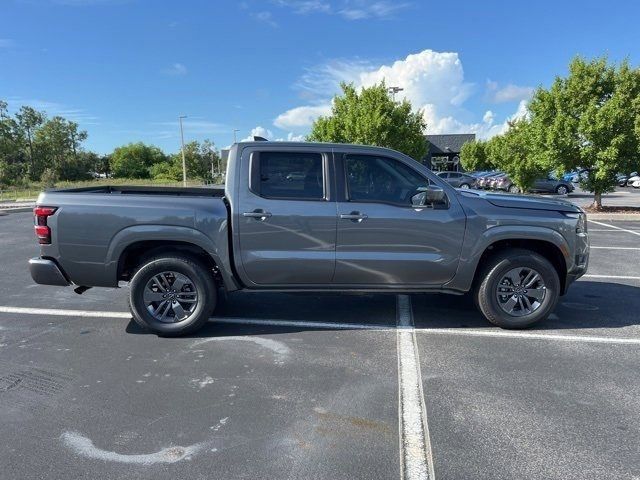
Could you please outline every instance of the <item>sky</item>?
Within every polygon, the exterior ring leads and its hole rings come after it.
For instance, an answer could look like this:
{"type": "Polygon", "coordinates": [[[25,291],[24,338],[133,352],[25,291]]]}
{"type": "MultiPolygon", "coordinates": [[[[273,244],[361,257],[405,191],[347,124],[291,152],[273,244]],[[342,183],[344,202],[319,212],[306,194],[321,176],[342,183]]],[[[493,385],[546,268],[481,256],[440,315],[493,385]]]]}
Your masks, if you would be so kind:
{"type": "Polygon", "coordinates": [[[415,109],[422,109],[429,133],[475,133],[483,139],[503,132],[507,121],[522,114],[535,87],[550,85],[556,75],[565,75],[569,61],[577,54],[590,58],[603,55],[616,62],[628,58],[633,66],[640,63],[640,1],[520,1],[262,0],[231,1],[197,0],[0,0],[0,98],[8,102],[12,112],[26,104],[77,122],[89,135],[84,147],[104,154],[128,142],[144,141],[172,153],[180,149],[179,115],[184,115],[184,141],[212,139],[220,149],[238,141],[256,134],[275,140],[302,140],[316,116],[326,114],[342,80],[364,87],[385,80],[387,85],[405,88],[396,97],[410,100],[415,109]]]}

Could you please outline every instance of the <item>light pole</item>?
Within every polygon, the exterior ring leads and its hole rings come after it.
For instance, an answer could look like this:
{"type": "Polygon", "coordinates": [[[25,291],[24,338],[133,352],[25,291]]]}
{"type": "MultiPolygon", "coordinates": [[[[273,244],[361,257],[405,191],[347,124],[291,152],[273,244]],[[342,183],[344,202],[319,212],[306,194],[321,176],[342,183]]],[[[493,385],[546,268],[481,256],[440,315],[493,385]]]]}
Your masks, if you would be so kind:
{"type": "Polygon", "coordinates": [[[387,91],[392,94],[392,98],[395,103],[395,94],[399,92],[404,90],[404,88],[396,86],[392,86],[387,88],[387,91]]]}
{"type": "Polygon", "coordinates": [[[236,135],[237,133],[240,129],[234,129],[233,132],[234,139],[234,143],[237,143],[236,135]]]}
{"type": "Polygon", "coordinates": [[[183,123],[182,120],[188,116],[182,114],[179,118],[181,137],[181,148],[182,158],[183,180],[183,186],[186,187],[187,185],[186,167],[186,163],[184,145],[183,123]]]}

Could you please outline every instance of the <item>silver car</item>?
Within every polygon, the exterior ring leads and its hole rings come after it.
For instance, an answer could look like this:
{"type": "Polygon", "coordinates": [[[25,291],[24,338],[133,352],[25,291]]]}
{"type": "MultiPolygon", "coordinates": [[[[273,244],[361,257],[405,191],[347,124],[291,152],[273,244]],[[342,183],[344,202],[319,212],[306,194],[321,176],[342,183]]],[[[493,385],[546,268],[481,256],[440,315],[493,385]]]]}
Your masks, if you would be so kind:
{"type": "Polygon", "coordinates": [[[472,176],[461,172],[445,171],[443,172],[437,172],[437,175],[451,185],[456,188],[461,188],[465,189],[474,188],[478,179],[472,176]]]}

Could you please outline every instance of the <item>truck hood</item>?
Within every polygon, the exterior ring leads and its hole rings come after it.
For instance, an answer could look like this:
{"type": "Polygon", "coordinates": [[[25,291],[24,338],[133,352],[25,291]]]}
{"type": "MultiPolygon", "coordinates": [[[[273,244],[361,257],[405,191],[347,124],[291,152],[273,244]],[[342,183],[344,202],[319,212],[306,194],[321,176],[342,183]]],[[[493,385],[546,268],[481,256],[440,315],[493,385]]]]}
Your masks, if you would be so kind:
{"type": "Polygon", "coordinates": [[[579,213],[583,210],[568,201],[560,199],[553,199],[539,196],[519,195],[515,195],[485,192],[473,190],[461,191],[460,192],[462,196],[473,196],[482,198],[492,204],[499,207],[540,210],[579,213]]]}

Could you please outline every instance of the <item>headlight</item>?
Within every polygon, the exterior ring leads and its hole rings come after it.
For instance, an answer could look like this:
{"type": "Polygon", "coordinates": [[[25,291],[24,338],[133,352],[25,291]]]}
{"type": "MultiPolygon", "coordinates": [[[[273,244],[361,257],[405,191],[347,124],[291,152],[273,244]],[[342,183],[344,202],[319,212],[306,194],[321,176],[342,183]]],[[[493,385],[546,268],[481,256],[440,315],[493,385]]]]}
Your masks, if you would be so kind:
{"type": "Polygon", "coordinates": [[[564,215],[570,218],[577,219],[576,230],[576,234],[587,234],[587,224],[586,215],[584,212],[576,213],[569,213],[565,212],[564,215]]]}

